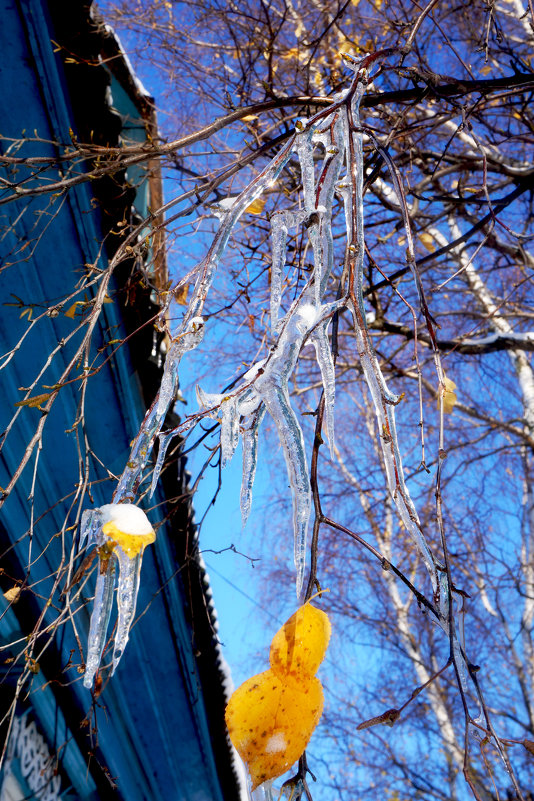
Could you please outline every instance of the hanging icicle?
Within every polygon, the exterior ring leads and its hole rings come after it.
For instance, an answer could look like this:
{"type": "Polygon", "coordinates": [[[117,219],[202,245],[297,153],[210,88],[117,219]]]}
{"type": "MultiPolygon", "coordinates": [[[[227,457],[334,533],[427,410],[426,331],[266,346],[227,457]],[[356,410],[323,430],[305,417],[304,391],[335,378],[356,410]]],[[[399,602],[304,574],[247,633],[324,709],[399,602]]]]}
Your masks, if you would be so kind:
{"type": "Polygon", "coordinates": [[[115,588],[117,584],[118,619],[115,637],[111,675],[113,675],[124,651],[135,612],[144,547],[155,541],[155,534],[145,513],[138,507],[128,503],[120,504],[111,503],[83,513],[80,537],[80,550],[87,540],[87,547],[96,546],[99,562],[93,609],[91,617],[84,682],[84,687],[91,688],[95,674],[100,665],[108,631],[115,588]]]}

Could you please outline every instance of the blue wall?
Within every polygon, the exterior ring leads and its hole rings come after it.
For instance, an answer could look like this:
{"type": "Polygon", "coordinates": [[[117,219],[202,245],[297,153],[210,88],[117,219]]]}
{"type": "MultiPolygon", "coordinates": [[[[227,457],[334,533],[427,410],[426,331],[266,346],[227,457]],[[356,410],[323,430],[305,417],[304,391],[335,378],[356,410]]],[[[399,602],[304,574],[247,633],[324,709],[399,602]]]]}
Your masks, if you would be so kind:
{"type": "MultiPolygon", "coordinates": [[[[75,709],[90,714],[90,726],[76,730],[61,755],[62,770],[78,798],[105,794],[94,759],[86,760],[95,738],[90,732],[96,718],[99,733],[95,759],[103,760],[123,798],[201,801],[222,798],[184,605],[185,599],[164,524],[159,530],[156,544],[146,550],[137,610],[140,614],[120,666],[91,713],[91,694],[82,687],[79,654],[71,623],[64,616],[63,577],[57,585],[58,567],[66,567],[80,506],[75,497],[83,458],[82,473],[87,469],[95,505],[110,502],[114,485],[113,474],[120,473],[144,410],[139,381],[126,348],[121,348],[87,384],[84,426],[76,425],[81,397],[79,380],[62,389],[44,422],[42,449],[34,455],[0,513],[3,548],[13,542],[8,558],[21,572],[12,578],[23,579],[29,562],[28,585],[19,603],[8,609],[0,622],[0,633],[5,644],[19,628],[32,625],[29,614],[53,597],[44,621],[58,624],[54,646],[63,665],[73,662],[63,675],[75,709]]],[[[45,195],[0,206],[0,297],[2,304],[32,304],[32,321],[66,297],[84,274],[84,264],[105,264],[99,212],[92,200],[91,186],[82,184],[65,195],[45,195]]],[[[3,152],[10,146],[7,137],[69,142],[69,128],[74,128],[62,64],[51,43],[54,36],[46,6],[38,0],[1,1],[1,44],[0,83],[4,112],[0,125],[3,152]]],[[[0,318],[0,352],[5,355],[21,339],[21,347],[0,373],[0,430],[5,430],[24,391],[42,372],[33,396],[55,384],[84,335],[80,306],[73,318],[65,314],[75,300],[91,299],[91,288],[64,304],[58,315],[30,322],[23,306],[3,305],[0,318]],[[56,352],[48,366],[48,354],[56,352]]],[[[44,666],[29,684],[27,701],[52,749],[68,739],[70,724],[65,723],[55,688],[56,676],[46,676],[46,656],[39,656],[47,637],[38,639],[32,655],[44,666]]],[[[31,437],[44,418],[40,409],[22,406],[0,454],[0,486],[6,487],[31,437]]],[[[104,306],[103,317],[94,335],[89,360],[101,364],[110,351],[105,342],[125,336],[119,299],[104,306]]],[[[73,609],[75,625],[84,645],[91,605],[84,606],[94,588],[94,574],[73,609]]],[[[13,155],[56,155],[56,145],[26,141],[13,155]]],[[[160,494],[149,514],[153,526],[162,520],[165,500],[160,494]]],[[[1,176],[18,182],[26,175],[22,167],[1,176]]],[[[30,179],[38,184],[58,178],[57,173],[30,179]]],[[[120,92],[113,93],[115,106],[120,102],[120,92]]],[[[81,509],[91,506],[85,496],[81,509]]]]}

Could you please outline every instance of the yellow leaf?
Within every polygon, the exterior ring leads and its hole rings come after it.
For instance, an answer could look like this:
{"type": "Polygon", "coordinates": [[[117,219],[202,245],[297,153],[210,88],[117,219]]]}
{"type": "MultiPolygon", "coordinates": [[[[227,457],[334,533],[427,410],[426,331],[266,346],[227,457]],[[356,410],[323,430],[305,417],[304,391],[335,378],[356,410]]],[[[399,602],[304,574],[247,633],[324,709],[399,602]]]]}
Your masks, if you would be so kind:
{"type": "Polygon", "coordinates": [[[261,198],[256,198],[245,210],[245,212],[256,214],[261,214],[265,205],[266,200],[261,198]]]}
{"type": "Polygon", "coordinates": [[[486,65],[480,69],[481,74],[487,75],[488,74],[492,71],[492,66],[490,65],[486,65]]]}
{"type": "Polygon", "coordinates": [[[457,401],[457,396],[454,390],[456,389],[456,385],[453,381],[444,376],[443,408],[444,413],[451,413],[457,401]]]}
{"type": "Polygon", "coordinates": [[[427,250],[431,252],[435,251],[436,247],[432,235],[426,232],[418,233],[418,237],[421,243],[427,250]]]}
{"type": "Polygon", "coordinates": [[[19,598],[21,591],[19,586],[15,586],[3,593],[4,597],[7,601],[12,603],[16,602],[19,598]]]}
{"type": "Polygon", "coordinates": [[[27,665],[30,672],[34,674],[38,674],[40,671],[40,665],[35,659],[27,657],[27,665]]]}
{"type": "Polygon", "coordinates": [[[33,308],[29,307],[25,309],[24,309],[19,316],[20,319],[24,317],[27,317],[30,322],[32,318],[32,309],[33,308]]]}
{"type": "Polygon", "coordinates": [[[295,29],[294,34],[297,39],[300,39],[302,35],[306,32],[306,29],[304,25],[301,20],[298,20],[295,29]]]}
{"type": "Polygon", "coordinates": [[[342,43],[341,43],[337,49],[340,54],[345,53],[351,54],[355,48],[355,44],[351,40],[347,39],[342,43]]]}
{"type": "Polygon", "coordinates": [[[25,400],[19,401],[14,404],[17,407],[24,407],[22,406],[35,407],[40,408],[42,403],[44,403],[51,397],[52,393],[48,393],[26,398],[25,400]]]}
{"type": "Polygon", "coordinates": [[[249,679],[234,692],[226,709],[226,721],[231,741],[248,767],[251,777],[253,790],[262,783],[285,773],[302,754],[322,714],[323,694],[319,680],[313,676],[306,679],[298,688],[284,683],[271,669],[249,679]]]}
{"type": "Polygon", "coordinates": [[[69,318],[73,319],[75,315],[77,306],[79,302],[75,302],[75,303],[71,305],[67,311],[65,312],[65,316],[69,318]]]}
{"type": "Polygon", "coordinates": [[[258,115],[254,114],[250,114],[241,118],[242,121],[252,121],[258,119],[258,115]]]}
{"type": "Polygon", "coordinates": [[[155,535],[153,531],[145,534],[129,534],[122,531],[116,526],[114,522],[110,521],[103,525],[102,531],[109,540],[113,549],[117,544],[125,553],[131,559],[144,550],[145,546],[151,544],[155,541],[155,535]]]}
{"type": "Polygon", "coordinates": [[[284,53],[283,53],[281,57],[286,60],[291,60],[299,57],[300,51],[298,47],[296,47],[288,50],[284,53]]]}
{"type": "Polygon", "coordinates": [[[230,699],[226,711],[226,721],[231,741],[249,768],[254,790],[259,784],[283,774],[302,754],[322,714],[323,696],[321,683],[314,675],[325,655],[331,631],[330,623],[326,614],[307,603],[298,609],[275,635],[271,643],[270,656],[271,669],[252,677],[237,689],[230,699]]]}
{"type": "Polygon", "coordinates": [[[303,676],[307,677],[315,675],[326,653],[331,632],[331,626],[328,616],[322,611],[308,603],[298,609],[275,635],[271,643],[270,656],[271,669],[279,676],[284,676],[293,683],[300,680],[303,676]]]}
{"type": "Polygon", "coordinates": [[[178,289],[175,294],[175,298],[176,302],[180,305],[186,305],[189,286],[187,283],[178,289]]]}

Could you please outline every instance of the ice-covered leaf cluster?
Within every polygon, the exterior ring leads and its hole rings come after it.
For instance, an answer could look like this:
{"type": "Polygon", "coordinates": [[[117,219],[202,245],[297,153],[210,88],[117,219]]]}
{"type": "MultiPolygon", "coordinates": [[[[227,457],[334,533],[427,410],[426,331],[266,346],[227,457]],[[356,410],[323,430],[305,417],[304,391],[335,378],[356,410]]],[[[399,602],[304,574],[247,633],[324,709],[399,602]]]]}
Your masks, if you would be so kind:
{"type": "Polygon", "coordinates": [[[118,613],[113,655],[112,675],[118,665],[127,642],[131,625],[134,617],[144,548],[155,540],[155,534],[145,513],[137,506],[127,503],[119,504],[113,503],[83,512],[80,537],[80,551],[87,542],[87,547],[96,546],[99,560],[94,602],[88,639],[84,686],[88,688],[92,687],[94,676],[100,665],[107,635],[113,603],[113,597],[116,584],[118,613]]]}

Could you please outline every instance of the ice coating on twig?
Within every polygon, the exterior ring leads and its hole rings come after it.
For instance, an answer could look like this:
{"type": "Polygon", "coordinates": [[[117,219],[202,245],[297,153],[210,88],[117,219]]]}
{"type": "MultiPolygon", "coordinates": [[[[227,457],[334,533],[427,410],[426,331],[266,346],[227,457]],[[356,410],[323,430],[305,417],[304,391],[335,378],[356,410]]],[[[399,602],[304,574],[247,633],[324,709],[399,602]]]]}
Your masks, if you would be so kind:
{"type": "Polygon", "coordinates": [[[275,212],[270,219],[271,229],[272,254],[271,271],[271,284],[270,301],[271,329],[273,334],[278,333],[280,327],[279,318],[282,294],[282,287],[283,271],[286,261],[287,238],[290,227],[298,226],[307,217],[304,211],[291,212],[285,210],[275,212]]]}
{"type": "MultiPolygon", "coordinates": [[[[166,414],[174,400],[178,387],[178,370],[183,354],[196,347],[202,338],[199,323],[203,326],[202,311],[218,265],[234,227],[246,209],[266,188],[272,184],[291,157],[294,141],[292,137],[254,180],[236,197],[220,217],[220,224],[207,255],[196,265],[191,274],[195,279],[193,293],[187,310],[177,331],[172,334],[172,344],[166,356],[163,379],[158,397],[147,412],[132,446],[129,458],[120,478],[114,497],[115,502],[134,501],[147,461],[150,457],[156,439],[161,431],[166,414]]],[[[176,312],[180,310],[171,292],[160,314],[160,324],[167,329],[167,318],[171,309],[176,312]]]]}
{"type": "Polygon", "coordinates": [[[344,192],[345,203],[354,203],[356,211],[355,230],[352,225],[352,216],[347,212],[347,237],[349,256],[353,263],[354,285],[357,304],[353,309],[358,350],[364,375],[374,403],[378,426],[381,433],[380,441],[385,464],[388,486],[404,525],[412,537],[425,563],[435,591],[437,586],[435,562],[423,535],[417,512],[405,483],[401,456],[398,445],[395,416],[395,406],[401,399],[389,390],[382,372],[368,332],[363,298],[364,262],[365,245],[364,240],[363,183],[363,146],[359,115],[359,108],[364,86],[360,86],[355,93],[351,109],[352,122],[355,130],[350,131],[348,119],[344,114],[343,121],[346,137],[350,137],[354,160],[353,168],[355,173],[350,192],[344,192]]]}
{"type": "Polygon", "coordinates": [[[82,517],[81,542],[88,540],[88,546],[97,546],[99,559],[96,587],[88,639],[86,668],[84,678],[84,687],[92,688],[94,676],[100,665],[107,636],[117,574],[116,567],[118,562],[118,616],[114,647],[112,675],[116,669],[128,640],[130,627],[134,617],[144,547],[155,540],[155,534],[145,513],[138,507],[132,504],[105,504],[98,509],[85,511],[82,517]]]}
{"type": "MultiPolygon", "coordinates": [[[[313,344],[322,379],[325,408],[324,423],[331,450],[334,444],[335,369],[329,341],[329,321],[343,303],[352,312],[356,342],[364,377],[375,407],[377,435],[384,461],[388,492],[431,577],[438,626],[449,636],[462,687],[467,680],[465,654],[451,617],[449,576],[429,548],[404,476],[395,418],[395,406],[401,400],[387,385],[368,330],[364,296],[364,250],[363,180],[364,176],[363,137],[358,108],[366,86],[370,65],[388,52],[365,58],[344,57],[345,62],[357,75],[346,94],[333,97],[333,104],[310,119],[297,121],[296,132],[273,159],[238,196],[223,201],[214,211],[221,223],[207,254],[190,273],[193,290],[185,315],[171,292],[159,320],[173,341],[166,358],[164,379],[157,401],[146,414],[115,495],[115,500],[134,499],[156,437],[160,436],[160,452],[153,478],[154,488],[170,441],[205,417],[221,419],[221,463],[227,463],[235,451],[239,434],[243,437],[243,474],[241,490],[241,508],[244,523],[249,513],[257,461],[258,431],[266,410],[273,419],[283,451],[292,494],[295,561],[297,568],[297,594],[301,592],[305,566],[307,529],[311,510],[311,495],[304,435],[289,396],[289,381],[293,379],[300,352],[306,342],[313,344]],[[249,205],[275,181],[295,153],[300,166],[304,211],[277,210],[271,217],[272,255],[270,305],[271,333],[268,356],[256,364],[228,394],[198,393],[200,409],[175,430],[161,434],[164,418],[177,393],[179,364],[183,354],[201,341],[193,327],[203,314],[204,304],[232,231],[249,205]],[[338,305],[324,302],[332,276],[334,251],[332,233],[333,200],[335,192],[343,198],[347,236],[343,274],[339,290],[348,292],[338,305]],[[304,254],[313,251],[313,267],[298,263],[299,273],[290,309],[281,314],[288,232],[294,222],[303,221],[304,254]],[[182,318],[177,330],[170,332],[165,317],[172,305],[173,317],[182,318]]],[[[366,132],[368,139],[383,156],[392,176],[404,217],[409,254],[408,260],[418,291],[423,314],[429,316],[416,267],[409,219],[399,177],[386,151],[376,140],[371,130],[366,132]]],[[[135,593],[135,569],[128,563],[128,604],[135,593]]],[[[94,521],[87,521],[86,536],[94,539],[94,521]]],[[[438,377],[441,369],[436,359],[438,377]]]]}
{"type": "Polygon", "coordinates": [[[203,339],[204,331],[204,320],[200,316],[191,318],[185,331],[178,334],[173,341],[166,358],[164,373],[161,382],[157,402],[157,413],[159,417],[164,417],[174,401],[178,387],[178,367],[184,353],[197,347],[203,339]]]}
{"type": "MultiPolygon", "coordinates": [[[[327,413],[325,419],[326,431],[332,448],[333,441],[334,367],[328,351],[327,319],[319,321],[318,311],[324,312],[323,299],[331,272],[333,255],[331,224],[334,189],[342,164],[342,151],[338,146],[341,128],[338,108],[331,115],[321,112],[310,120],[298,120],[296,132],[279,153],[239,196],[227,199],[214,210],[220,220],[220,225],[207,255],[194,269],[195,285],[188,308],[177,331],[173,333],[171,346],[167,354],[163,379],[157,399],[147,414],[132,448],[129,461],[120,480],[113,500],[134,499],[156,437],[160,436],[160,449],[152,479],[152,492],[156,485],[170,440],[184,431],[182,426],[161,435],[164,418],[175,398],[178,387],[178,369],[183,353],[196,347],[202,338],[203,329],[202,310],[216,270],[233,228],[247,207],[270,186],[296,151],[300,164],[304,198],[304,211],[282,210],[271,217],[273,248],[271,279],[271,326],[276,339],[268,357],[254,375],[244,376],[242,384],[227,395],[205,393],[199,388],[197,392],[200,408],[193,425],[205,415],[221,419],[221,464],[226,465],[236,449],[240,428],[245,440],[242,498],[245,519],[249,512],[257,449],[257,429],[264,414],[256,415],[261,405],[272,416],[282,446],[292,493],[298,593],[303,584],[307,530],[311,507],[308,468],[303,432],[289,400],[288,380],[295,368],[301,348],[310,337],[315,346],[325,389],[327,413]],[[283,272],[286,255],[288,228],[305,221],[314,257],[314,269],[306,287],[287,313],[280,319],[283,272]],[[318,145],[325,151],[322,166],[316,182],[314,148],[318,145]]],[[[174,296],[171,292],[163,314],[168,314],[174,296]]]]}
{"type": "Polygon", "coordinates": [[[196,422],[193,418],[188,418],[174,429],[159,435],[159,448],[156,463],[154,467],[149,495],[150,499],[154,492],[165,461],[167,450],[173,438],[184,435],[195,426],[196,422]]]}

